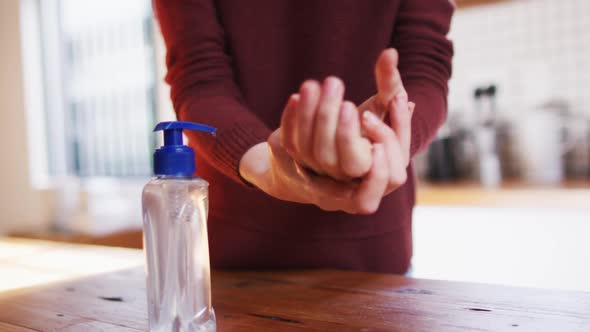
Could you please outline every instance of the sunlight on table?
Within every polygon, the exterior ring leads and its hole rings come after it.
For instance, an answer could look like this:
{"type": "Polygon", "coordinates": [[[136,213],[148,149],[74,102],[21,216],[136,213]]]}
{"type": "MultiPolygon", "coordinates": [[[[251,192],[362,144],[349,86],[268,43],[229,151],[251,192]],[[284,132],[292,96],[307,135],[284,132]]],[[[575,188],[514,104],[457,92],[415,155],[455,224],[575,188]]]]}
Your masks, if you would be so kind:
{"type": "Polygon", "coordinates": [[[143,256],[141,251],[119,248],[108,248],[108,252],[97,246],[83,246],[43,241],[16,239],[0,238],[0,291],[4,291],[94,275],[143,265],[143,256]],[[113,250],[117,250],[117,254],[113,256],[113,250]]]}

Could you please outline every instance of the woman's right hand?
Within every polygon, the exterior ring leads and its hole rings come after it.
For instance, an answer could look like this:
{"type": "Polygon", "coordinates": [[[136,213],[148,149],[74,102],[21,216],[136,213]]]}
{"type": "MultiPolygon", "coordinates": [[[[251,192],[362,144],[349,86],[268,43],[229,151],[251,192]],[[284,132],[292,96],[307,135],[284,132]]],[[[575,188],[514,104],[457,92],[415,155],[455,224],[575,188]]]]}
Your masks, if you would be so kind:
{"type": "MultiPolygon", "coordinates": [[[[380,203],[389,181],[388,163],[383,144],[374,144],[372,148],[372,164],[367,175],[360,181],[339,182],[327,176],[315,175],[310,173],[299,165],[289,154],[281,142],[281,127],[270,136],[268,140],[253,147],[245,153],[240,162],[240,173],[242,177],[269,195],[282,200],[299,203],[315,205],[324,210],[331,211],[337,210],[352,213],[370,214],[376,211],[380,203]]],[[[287,105],[286,110],[292,110],[297,104],[297,96],[292,96],[287,105]]]]}

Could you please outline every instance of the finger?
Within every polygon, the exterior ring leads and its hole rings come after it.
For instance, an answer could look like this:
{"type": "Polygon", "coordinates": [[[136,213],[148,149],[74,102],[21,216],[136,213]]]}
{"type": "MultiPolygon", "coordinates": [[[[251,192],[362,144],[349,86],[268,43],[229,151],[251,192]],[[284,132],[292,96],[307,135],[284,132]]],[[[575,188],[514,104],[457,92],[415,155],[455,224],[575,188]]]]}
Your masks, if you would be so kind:
{"type": "Polygon", "coordinates": [[[295,134],[296,156],[293,157],[307,166],[315,169],[318,166],[313,163],[313,127],[316,110],[317,109],[320,96],[320,86],[317,81],[309,80],[303,83],[300,89],[300,98],[296,109],[295,134]]]}
{"type": "Polygon", "coordinates": [[[389,144],[393,141],[397,142],[398,139],[392,129],[388,126],[373,113],[374,112],[366,111],[362,115],[362,124],[367,136],[372,142],[376,143],[380,143],[385,145],[389,144]]]}
{"type": "Polygon", "coordinates": [[[278,174],[278,182],[291,187],[291,190],[279,190],[273,194],[273,196],[284,200],[302,203],[309,203],[317,205],[323,204],[322,208],[333,210],[332,208],[328,208],[328,202],[338,207],[334,208],[340,210],[340,206],[349,201],[358,184],[354,183],[341,183],[326,177],[312,175],[301,167],[287,152],[283,147],[277,134],[276,130],[267,140],[274,171],[273,173],[278,174]]]}
{"type": "Polygon", "coordinates": [[[387,178],[388,172],[383,145],[377,143],[373,145],[373,164],[370,171],[357,190],[354,197],[355,208],[356,212],[363,214],[373,214],[378,208],[382,197],[388,184],[387,178]]]}
{"type": "Polygon", "coordinates": [[[296,149],[295,134],[296,112],[296,108],[300,98],[298,94],[291,95],[283,112],[281,119],[281,130],[280,135],[281,143],[286,150],[290,153],[294,153],[296,149]]]}
{"type": "Polygon", "coordinates": [[[341,105],[339,120],[336,135],[336,143],[338,151],[338,160],[342,173],[349,178],[355,178],[363,176],[368,172],[371,166],[372,159],[371,154],[371,143],[365,138],[361,136],[361,131],[358,113],[353,103],[346,101],[341,105]]]}
{"type": "Polygon", "coordinates": [[[407,171],[406,169],[407,163],[405,159],[405,151],[403,151],[398,138],[390,127],[376,117],[373,113],[367,111],[363,113],[363,127],[368,138],[384,147],[387,164],[388,174],[388,179],[389,187],[397,187],[406,182],[407,178],[407,171]]]}
{"type": "Polygon", "coordinates": [[[411,135],[411,113],[407,95],[403,93],[395,96],[393,100],[389,105],[390,113],[390,119],[393,130],[396,134],[403,152],[404,159],[406,163],[409,162],[409,155],[411,135]]]}
{"type": "Polygon", "coordinates": [[[377,61],[375,68],[375,76],[377,87],[377,102],[386,112],[388,103],[397,95],[401,93],[405,93],[405,91],[398,68],[398,53],[393,47],[382,52],[377,61]]]}
{"type": "Polygon", "coordinates": [[[324,176],[320,176],[312,174],[297,163],[293,163],[297,173],[302,180],[303,184],[303,189],[313,197],[315,202],[333,200],[340,201],[349,200],[358,186],[358,184],[351,182],[346,183],[333,180],[332,178],[324,176]]]}
{"type": "Polygon", "coordinates": [[[310,193],[310,195],[314,195],[318,201],[322,200],[325,201],[329,200],[342,202],[342,204],[348,201],[353,194],[357,186],[352,183],[346,183],[337,181],[325,176],[312,176],[306,187],[306,192],[310,193]]]}
{"type": "Polygon", "coordinates": [[[338,123],[339,112],[344,93],[344,85],[341,80],[335,77],[328,77],[324,82],[317,112],[315,119],[313,136],[314,142],[314,146],[313,155],[315,160],[323,170],[332,175],[338,172],[338,166],[337,149],[335,140],[335,136],[338,123]]]}

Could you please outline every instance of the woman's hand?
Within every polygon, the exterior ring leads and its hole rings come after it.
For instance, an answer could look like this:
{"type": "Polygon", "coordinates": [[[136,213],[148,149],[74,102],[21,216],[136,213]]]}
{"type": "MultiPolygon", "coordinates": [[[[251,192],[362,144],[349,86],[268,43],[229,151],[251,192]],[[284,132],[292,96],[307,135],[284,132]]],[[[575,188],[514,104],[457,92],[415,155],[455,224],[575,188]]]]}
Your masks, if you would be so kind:
{"type": "Polygon", "coordinates": [[[341,80],[335,77],[329,77],[321,84],[316,81],[311,80],[304,82],[300,88],[299,93],[292,96],[294,107],[287,108],[283,113],[281,121],[281,142],[292,158],[296,160],[302,165],[322,175],[327,175],[335,179],[346,181],[366,175],[371,166],[371,144],[368,139],[362,137],[361,132],[358,113],[354,104],[343,100],[344,90],[344,85],[341,80]]]}
{"type": "Polygon", "coordinates": [[[243,157],[240,164],[240,173],[245,179],[273,197],[287,201],[315,205],[325,210],[339,210],[351,213],[373,213],[378,207],[383,197],[405,183],[410,152],[411,118],[415,105],[409,101],[397,69],[397,55],[394,50],[385,50],[376,65],[376,78],[379,92],[361,105],[365,110],[359,122],[359,111],[353,103],[342,101],[344,85],[337,78],[327,78],[322,87],[318,82],[310,81],[303,83],[299,93],[291,96],[284,111],[280,128],[271,135],[267,142],[254,146],[243,157]],[[327,170],[328,176],[310,174],[301,164],[316,170],[327,170]],[[351,177],[365,161],[369,164],[367,171],[351,177]],[[381,120],[387,112],[390,116],[391,128],[381,120]],[[362,181],[350,181],[354,177],[362,177],[362,181]],[[361,122],[366,138],[361,137],[361,122]],[[331,157],[333,163],[326,163],[331,157]],[[331,154],[327,159],[324,153],[331,154]]]}
{"type": "MultiPolygon", "coordinates": [[[[357,109],[353,103],[343,100],[344,92],[344,83],[336,77],[328,77],[322,84],[312,80],[304,82],[300,88],[299,93],[294,95],[295,106],[284,111],[281,121],[281,142],[292,158],[296,160],[302,165],[322,175],[326,175],[338,180],[346,181],[366,175],[371,166],[371,143],[362,132],[358,117],[367,110],[375,113],[381,119],[385,118],[391,101],[405,99],[405,110],[407,110],[407,96],[397,67],[399,54],[393,49],[387,49],[381,53],[375,66],[375,78],[378,92],[361,104],[357,109]]],[[[407,139],[403,133],[403,140],[407,139]]],[[[408,159],[409,153],[404,159],[408,159]]]]}
{"type": "MultiPolygon", "coordinates": [[[[242,177],[269,195],[282,200],[307,204],[313,204],[325,210],[332,211],[338,210],[350,213],[370,214],[376,211],[390,183],[390,163],[387,159],[385,148],[383,144],[377,143],[370,149],[372,164],[366,176],[360,182],[352,181],[344,183],[330,178],[311,174],[301,167],[287,152],[280,140],[282,128],[278,128],[269,138],[267,142],[256,145],[246,152],[240,163],[240,173],[242,177]]],[[[289,100],[286,110],[295,107],[297,98],[293,97],[289,100]]],[[[374,137],[381,139],[380,133],[375,133],[374,137]]]]}

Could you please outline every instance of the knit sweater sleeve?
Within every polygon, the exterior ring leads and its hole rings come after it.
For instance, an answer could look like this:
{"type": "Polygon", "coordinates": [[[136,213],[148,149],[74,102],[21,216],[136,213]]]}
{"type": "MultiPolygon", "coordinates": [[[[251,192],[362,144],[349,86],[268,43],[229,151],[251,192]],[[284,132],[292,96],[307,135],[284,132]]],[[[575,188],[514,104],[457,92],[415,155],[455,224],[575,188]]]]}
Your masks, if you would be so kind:
{"type": "Polygon", "coordinates": [[[411,156],[425,148],[433,139],[438,129],[446,119],[447,105],[448,81],[451,75],[451,62],[453,54],[452,44],[446,37],[449,30],[454,7],[450,0],[402,0],[393,34],[392,46],[398,50],[399,56],[399,69],[410,100],[416,103],[416,107],[412,122],[411,156]]]}
{"type": "Polygon", "coordinates": [[[227,50],[225,33],[219,20],[213,0],[154,0],[154,8],[167,49],[166,63],[168,68],[166,80],[171,85],[171,97],[177,117],[181,120],[204,123],[218,128],[217,137],[213,138],[187,132],[191,146],[212,165],[228,177],[243,184],[238,172],[239,162],[244,153],[252,146],[266,140],[271,131],[245,104],[240,90],[235,82],[231,56],[227,50]]]}

